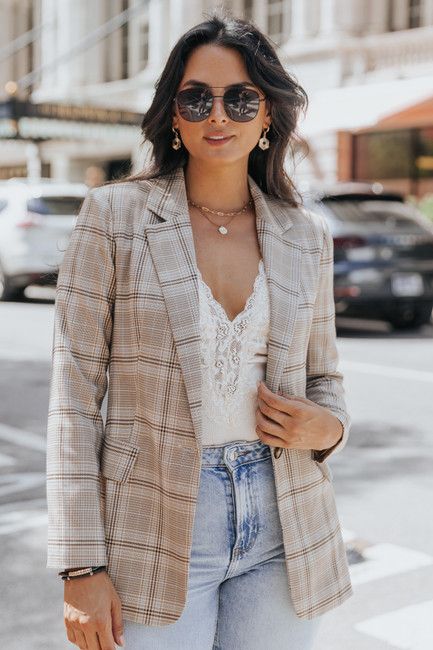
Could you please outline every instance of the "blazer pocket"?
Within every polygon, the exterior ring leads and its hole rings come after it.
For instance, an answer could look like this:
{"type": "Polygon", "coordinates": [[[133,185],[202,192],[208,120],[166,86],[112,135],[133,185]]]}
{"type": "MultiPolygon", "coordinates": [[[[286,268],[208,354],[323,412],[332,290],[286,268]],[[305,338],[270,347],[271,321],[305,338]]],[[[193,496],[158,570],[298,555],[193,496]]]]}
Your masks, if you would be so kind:
{"type": "Polygon", "coordinates": [[[127,481],[133,468],[140,449],[139,447],[125,440],[109,438],[104,438],[102,445],[102,450],[100,467],[102,476],[109,479],[123,483],[127,481]]]}
{"type": "Polygon", "coordinates": [[[313,461],[320,470],[324,476],[328,481],[332,482],[333,478],[333,474],[331,469],[326,460],[320,462],[313,459],[313,461]]]}

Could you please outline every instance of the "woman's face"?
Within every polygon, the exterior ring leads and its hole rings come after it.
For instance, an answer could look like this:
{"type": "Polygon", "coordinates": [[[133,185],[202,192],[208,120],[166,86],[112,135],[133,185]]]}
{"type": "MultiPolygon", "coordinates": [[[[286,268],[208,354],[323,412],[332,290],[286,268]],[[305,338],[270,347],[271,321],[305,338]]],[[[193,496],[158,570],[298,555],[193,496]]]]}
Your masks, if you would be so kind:
{"type": "MultiPolygon", "coordinates": [[[[229,118],[225,111],[222,97],[214,99],[211,112],[207,118],[198,122],[191,122],[183,118],[179,113],[175,101],[172,124],[179,132],[183,147],[187,149],[190,156],[202,162],[220,164],[232,163],[242,159],[247,159],[250,152],[256,146],[262,134],[262,130],[271,123],[268,101],[261,101],[257,115],[249,122],[237,122],[229,118]],[[222,134],[233,137],[221,144],[214,145],[205,138],[213,134],[222,134]]],[[[260,97],[264,97],[263,91],[252,83],[241,55],[237,50],[207,43],[198,47],[192,52],[187,62],[183,77],[176,92],[193,86],[188,80],[200,81],[208,85],[213,95],[223,95],[225,87],[234,84],[248,82],[248,87],[259,92],[260,97]]]]}

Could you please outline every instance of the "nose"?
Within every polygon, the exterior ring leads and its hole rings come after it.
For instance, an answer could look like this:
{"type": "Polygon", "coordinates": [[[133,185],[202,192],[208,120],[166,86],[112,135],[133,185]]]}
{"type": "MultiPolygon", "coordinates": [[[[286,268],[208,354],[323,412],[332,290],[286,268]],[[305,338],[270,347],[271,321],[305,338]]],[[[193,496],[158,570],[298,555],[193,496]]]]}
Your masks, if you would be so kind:
{"type": "Polygon", "coordinates": [[[226,123],[229,119],[225,111],[223,99],[222,97],[214,97],[213,102],[212,109],[208,119],[212,123],[226,123]]]}

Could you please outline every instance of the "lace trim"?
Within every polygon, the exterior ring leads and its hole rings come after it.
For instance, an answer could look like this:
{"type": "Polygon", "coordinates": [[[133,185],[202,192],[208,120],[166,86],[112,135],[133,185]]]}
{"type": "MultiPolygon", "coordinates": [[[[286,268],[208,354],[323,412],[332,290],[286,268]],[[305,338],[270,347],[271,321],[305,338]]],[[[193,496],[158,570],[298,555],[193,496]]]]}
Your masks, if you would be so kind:
{"type": "Polygon", "coordinates": [[[244,313],[249,311],[253,304],[259,283],[262,278],[264,278],[264,267],[263,260],[260,258],[258,266],[258,272],[254,281],[252,291],[250,295],[247,299],[244,307],[241,312],[238,313],[233,320],[230,320],[224,308],[219,301],[216,300],[211,289],[204,280],[199,269],[197,267],[197,274],[208,299],[213,303],[221,316],[230,323],[234,324],[244,313]]]}
{"type": "MultiPolygon", "coordinates": [[[[217,388],[217,392],[226,402],[242,389],[248,390],[243,384],[247,381],[246,377],[242,380],[242,384],[239,388],[240,376],[248,372],[248,361],[252,352],[252,348],[262,348],[265,343],[263,339],[263,319],[265,319],[265,330],[268,317],[268,310],[265,304],[260,309],[254,310],[255,306],[259,304],[259,297],[267,298],[264,284],[266,277],[264,271],[263,259],[259,261],[259,270],[254,282],[253,289],[245,304],[244,308],[233,320],[229,319],[223,307],[214,297],[210,288],[204,281],[200,273],[198,274],[204,297],[203,306],[205,310],[202,314],[202,363],[206,378],[206,391],[211,390],[211,395],[217,388]]],[[[236,395],[237,401],[241,395],[236,395]]]]}

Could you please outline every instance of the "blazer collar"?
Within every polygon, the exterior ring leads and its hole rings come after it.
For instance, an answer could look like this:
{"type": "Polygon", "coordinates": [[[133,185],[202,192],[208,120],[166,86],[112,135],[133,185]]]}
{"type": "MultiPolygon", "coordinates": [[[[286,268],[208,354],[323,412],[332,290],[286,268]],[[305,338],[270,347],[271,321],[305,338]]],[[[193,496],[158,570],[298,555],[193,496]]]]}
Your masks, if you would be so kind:
{"type": "MultiPolygon", "coordinates": [[[[189,220],[189,213],[184,172],[184,168],[180,167],[173,172],[152,180],[152,184],[147,201],[147,208],[165,221],[174,219],[178,220],[189,220]]],[[[254,203],[257,220],[262,220],[281,234],[290,229],[293,224],[291,213],[295,209],[286,202],[274,198],[262,191],[251,175],[248,175],[248,184],[254,203]]]]}

